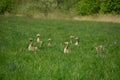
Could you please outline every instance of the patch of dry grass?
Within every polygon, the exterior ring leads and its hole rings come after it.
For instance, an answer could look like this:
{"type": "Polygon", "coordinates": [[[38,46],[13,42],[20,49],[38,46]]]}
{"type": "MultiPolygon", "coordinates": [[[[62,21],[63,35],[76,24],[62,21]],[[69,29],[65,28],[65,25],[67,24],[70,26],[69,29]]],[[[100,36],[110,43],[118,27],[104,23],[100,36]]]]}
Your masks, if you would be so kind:
{"type": "MultiPolygon", "coordinates": [[[[26,17],[39,18],[44,18],[55,19],[59,19],[72,20],[85,21],[92,21],[103,22],[107,22],[120,23],[120,15],[100,15],[86,16],[78,16],[69,14],[65,14],[58,12],[60,13],[55,12],[53,13],[49,13],[47,17],[43,15],[45,14],[42,13],[36,14],[29,16],[26,17]]],[[[25,16],[21,14],[20,14],[16,14],[16,16],[25,16]]]]}
{"type": "Polygon", "coordinates": [[[85,20],[89,21],[93,21],[106,22],[111,22],[120,23],[120,15],[113,15],[115,16],[111,15],[101,15],[97,16],[77,16],[73,17],[73,20],[78,20],[82,21],[84,20],[87,21],[85,20]]]}

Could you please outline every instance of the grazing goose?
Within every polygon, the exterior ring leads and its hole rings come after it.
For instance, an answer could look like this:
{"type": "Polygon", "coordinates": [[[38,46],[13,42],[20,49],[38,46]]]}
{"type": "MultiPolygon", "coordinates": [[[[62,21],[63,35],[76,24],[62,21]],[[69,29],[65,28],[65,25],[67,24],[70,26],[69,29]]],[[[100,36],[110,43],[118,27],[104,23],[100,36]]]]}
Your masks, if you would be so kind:
{"type": "Polygon", "coordinates": [[[69,53],[70,52],[69,49],[69,42],[65,42],[65,46],[66,45],[64,49],[64,53],[69,53]]]}
{"type": "Polygon", "coordinates": [[[37,43],[41,44],[40,45],[41,48],[43,45],[43,41],[40,40],[40,34],[35,35],[37,36],[37,43]]]}
{"type": "Polygon", "coordinates": [[[38,49],[38,48],[33,46],[33,41],[31,37],[29,41],[30,41],[29,47],[28,45],[28,50],[31,51],[35,51],[35,53],[38,49]]]}

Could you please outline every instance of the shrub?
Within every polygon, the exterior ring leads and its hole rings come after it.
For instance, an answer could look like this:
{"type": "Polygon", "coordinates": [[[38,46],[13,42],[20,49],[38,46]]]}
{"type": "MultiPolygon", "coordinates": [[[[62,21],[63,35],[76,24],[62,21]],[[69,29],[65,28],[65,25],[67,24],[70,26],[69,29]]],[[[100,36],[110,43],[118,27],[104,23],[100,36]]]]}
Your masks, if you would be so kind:
{"type": "Polygon", "coordinates": [[[81,0],[56,0],[57,4],[57,7],[62,10],[68,10],[78,2],[81,0]]]}
{"type": "MultiPolygon", "coordinates": [[[[49,12],[56,8],[57,5],[56,4],[54,1],[55,0],[32,0],[34,1],[29,1],[25,3],[19,2],[19,5],[16,10],[18,11],[16,12],[22,13],[28,15],[34,15],[34,13],[44,13],[44,16],[47,16],[49,12]]],[[[25,1],[26,1],[27,0],[25,0],[25,1]]]]}
{"type": "Polygon", "coordinates": [[[93,14],[98,13],[100,9],[99,4],[100,3],[96,0],[81,0],[81,2],[80,0],[76,6],[77,13],[81,15],[89,15],[93,14]]]}
{"type": "Polygon", "coordinates": [[[4,14],[6,12],[11,12],[12,8],[13,5],[12,0],[1,0],[0,3],[0,14],[4,14]]]}
{"type": "Polygon", "coordinates": [[[109,13],[116,14],[120,14],[120,1],[118,0],[104,0],[102,3],[100,9],[101,7],[100,11],[104,13],[109,13]]]}

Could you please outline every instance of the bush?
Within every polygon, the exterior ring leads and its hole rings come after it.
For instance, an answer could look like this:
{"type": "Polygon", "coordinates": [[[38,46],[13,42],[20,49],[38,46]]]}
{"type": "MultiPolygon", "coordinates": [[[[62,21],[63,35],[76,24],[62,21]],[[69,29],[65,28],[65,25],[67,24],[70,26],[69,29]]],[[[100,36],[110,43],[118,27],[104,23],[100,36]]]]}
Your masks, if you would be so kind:
{"type": "MultiPolygon", "coordinates": [[[[17,13],[27,14],[25,15],[31,15],[29,16],[34,15],[34,13],[42,13],[45,15],[43,16],[48,16],[49,11],[50,12],[57,7],[56,2],[55,4],[54,0],[35,0],[31,1],[27,1],[26,3],[19,2],[19,7],[18,5],[16,9],[17,13]]],[[[23,1],[25,2],[27,0],[23,1]]]]}
{"type": "Polygon", "coordinates": [[[116,14],[120,14],[120,1],[118,0],[104,0],[101,5],[101,10],[100,11],[104,13],[109,13],[116,14]]]}
{"type": "Polygon", "coordinates": [[[1,0],[0,3],[0,14],[4,14],[6,12],[11,12],[12,8],[13,5],[12,0],[1,0]]]}
{"type": "Polygon", "coordinates": [[[68,10],[72,7],[75,6],[73,5],[80,1],[81,0],[56,0],[57,4],[57,7],[62,10],[68,10]]]}
{"type": "Polygon", "coordinates": [[[99,4],[100,3],[96,0],[82,0],[79,2],[78,3],[76,6],[77,13],[81,15],[89,15],[98,13],[100,9],[99,4]]]}
{"type": "Polygon", "coordinates": [[[88,15],[95,14],[101,12],[107,14],[105,13],[116,14],[120,14],[120,1],[118,0],[81,0],[81,2],[80,0],[76,6],[77,13],[81,15],[88,15]]]}

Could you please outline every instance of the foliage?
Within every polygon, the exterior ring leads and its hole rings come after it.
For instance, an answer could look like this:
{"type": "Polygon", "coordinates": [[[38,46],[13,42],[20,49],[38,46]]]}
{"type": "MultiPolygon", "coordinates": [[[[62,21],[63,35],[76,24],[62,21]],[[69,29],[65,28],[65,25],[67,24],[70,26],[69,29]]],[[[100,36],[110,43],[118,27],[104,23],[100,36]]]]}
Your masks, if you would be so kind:
{"type": "Polygon", "coordinates": [[[79,14],[84,15],[88,15],[95,14],[100,12],[105,13],[116,14],[120,14],[120,1],[118,0],[81,0],[81,2],[80,0],[76,6],[76,9],[78,13],[79,14]]]}
{"type": "Polygon", "coordinates": [[[72,7],[81,0],[55,0],[57,1],[57,5],[58,9],[64,10],[68,10],[72,7]]]}
{"type": "Polygon", "coordinates": [[[22,4],[19,2],[20,3],[17,9],[18,9],[18,12],[26,14],[31,15],[35,13],[42,12],[40,13],[44,13],[45,16],[47,16],[49,12],[53,10],[55,7],[56,9],[56,5],[57,6],[55,1],[53,0],[32,0],[34,1],[29,1],[25,3],[22,3],[22,4]]]}
{"type": "Polygon", "coordinates": [[[0,13],[2,13],[2,14],[6,12],[12,12],[12,11],[17,13],[19,13],[17,14],[22,13],[26,15],[34,15],[34,13],[44,13],[45,16],[47,16],[49,12],[54,12],[58,10],[58,11],[65,12],[72,12],[72,10],[74,14],[75,10],[79,15],[89,15],[101,13],[118,14],[120,14],[120,1],[118,0],[1,0],[0,3],[0,13]]]}
{"type": "Polygon", "coordinates": [[[13,5],[12,0],[0,0],[0,14],[4,14],[6,12],[11,12],[13,5]]]}
{"type": "Polygon", "coordinates": [[[120,14],[120,0],[103,0],[101,6],[100,5],[101,9],[101,12],[106,13],[120,14]]]}
{"type": "Polygon", "coordinates": [[[76,6],[76,7],[78,14],[85,15],[89,15],[93,14],[98,13],[100,8],[99,7],[99,1],[97,0],[81,0],[76,6]]]}

